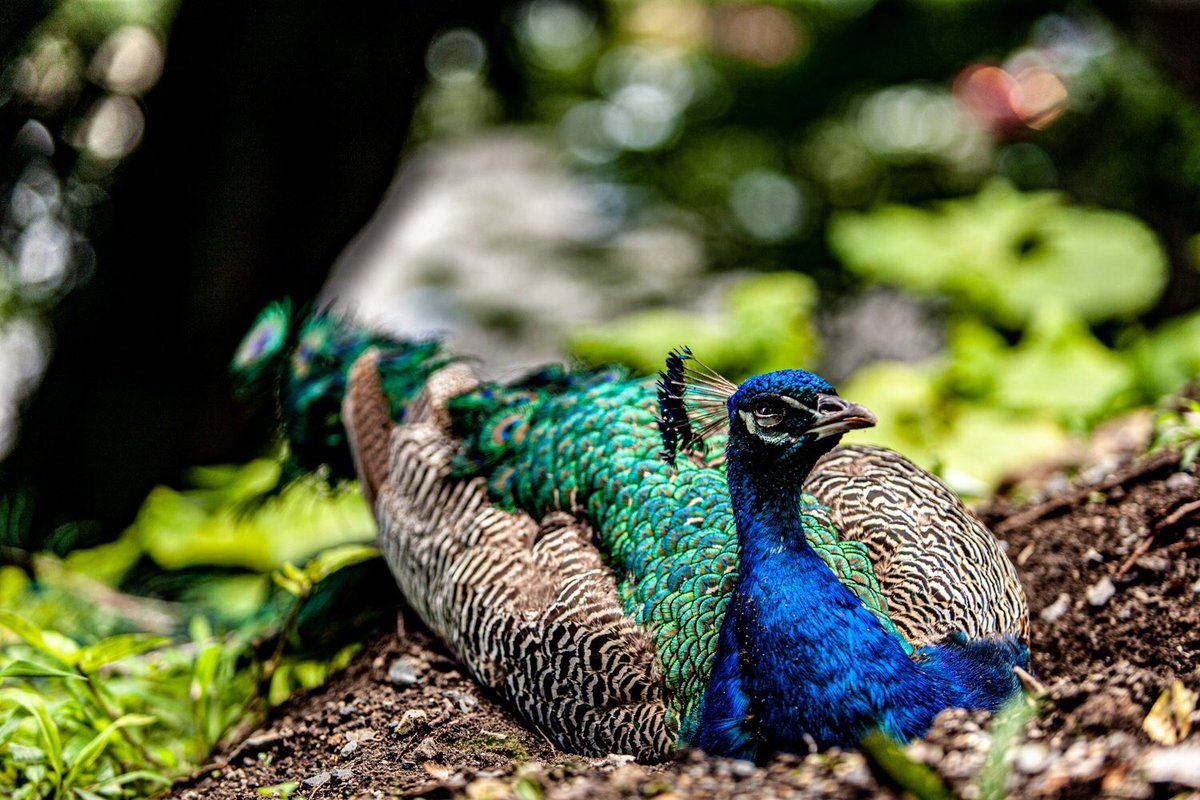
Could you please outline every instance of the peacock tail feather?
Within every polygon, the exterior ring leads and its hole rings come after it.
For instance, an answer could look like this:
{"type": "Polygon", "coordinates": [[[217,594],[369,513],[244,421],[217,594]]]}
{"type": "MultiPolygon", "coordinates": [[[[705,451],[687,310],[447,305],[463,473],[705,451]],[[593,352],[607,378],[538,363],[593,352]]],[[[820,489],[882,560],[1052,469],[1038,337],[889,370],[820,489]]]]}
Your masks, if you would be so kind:
{"type": "Polygon", "coordinates": [[[407,408],[432,373],[449,362],[437,341],[400,340],[353,323],[331,311],[294,312],[290,301],[286,299],[270,304],[259,315],[237,350],[230,367],[236,392],[242,399],[259,400],[273,395],[284,438],[288,446],[284,483],[301,475],[322,470],[333,480],[353,478],[354,470],[341,415],[348,368],[367,349],[379,349],[378,371],[395,420],[402,419],[407,408]]]}

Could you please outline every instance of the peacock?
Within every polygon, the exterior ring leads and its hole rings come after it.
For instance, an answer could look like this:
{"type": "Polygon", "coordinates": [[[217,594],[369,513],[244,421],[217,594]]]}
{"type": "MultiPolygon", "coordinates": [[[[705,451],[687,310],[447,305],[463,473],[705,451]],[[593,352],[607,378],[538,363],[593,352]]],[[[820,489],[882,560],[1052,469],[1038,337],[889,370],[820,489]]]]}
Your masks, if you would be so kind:
{"type": "Polygon", "coordinates": [[[940,481],[891,451],[869,446],[836,446],[844,433],[875,424],[870,411],[842,399],[822,378],[801,369],[767,373],[734,385],[702,365],[688,350],[672,351],[658,379],[630,377],[621,367],[579,370],[550,367],[507,383],[484,382],[432,342],[397,341],[325,312],[292,326],[285,306],[273,306],[254,325],[233,364],[242,386],[274,386],[283,418],[303,470],[351,456],[365,496],[377,515],[380,548],[406,600],[476,678],[561,747],[583,754],[625,753],[655,761],[684,745],[739,758],[762,759],[774,752],[850,747],[874,729],[903,741],[924,734],[938,713],[948,707],[996,709],[1020,691],[1019,675],[1028,665],[1028,609],[1015,570],[991,534],[940,481]]]}

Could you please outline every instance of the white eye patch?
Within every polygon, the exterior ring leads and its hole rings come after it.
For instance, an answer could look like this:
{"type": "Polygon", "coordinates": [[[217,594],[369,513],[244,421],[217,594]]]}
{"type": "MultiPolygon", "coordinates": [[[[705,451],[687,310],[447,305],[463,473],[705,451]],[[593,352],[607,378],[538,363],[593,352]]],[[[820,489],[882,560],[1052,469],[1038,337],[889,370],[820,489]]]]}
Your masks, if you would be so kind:
{"type": "Polygon", "coordinates": [[[756,436],[766,443],[773,445],[780,445],[794,441],[794,438],[786,432],[782,431],[770,431],[762,429],[757,423],[752,413],[744,410],[738,412],[747,428],[748,432],[756,436]]]}
{"type": "Polygon", "coordinates": [[[776,398],[793,408],[815,414],[815,409],[808,405],[796,399],[786,395],[780,395],[776,398]]]}

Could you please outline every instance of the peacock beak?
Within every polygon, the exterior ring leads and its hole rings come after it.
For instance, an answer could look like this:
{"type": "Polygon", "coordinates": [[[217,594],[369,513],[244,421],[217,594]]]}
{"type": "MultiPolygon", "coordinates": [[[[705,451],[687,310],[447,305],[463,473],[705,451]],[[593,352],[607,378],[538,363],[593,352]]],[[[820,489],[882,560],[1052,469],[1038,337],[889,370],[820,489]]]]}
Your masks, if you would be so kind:
{"type": "Polygon", "coordinates": [[[833,435],[839,435],[851,430],[871,427],[875,425],[877,420],[873,413],[864,407],[832,394],[823,394],[818,396],[818,417],[805,433],[815,435],[817,440],[833,435]]]}

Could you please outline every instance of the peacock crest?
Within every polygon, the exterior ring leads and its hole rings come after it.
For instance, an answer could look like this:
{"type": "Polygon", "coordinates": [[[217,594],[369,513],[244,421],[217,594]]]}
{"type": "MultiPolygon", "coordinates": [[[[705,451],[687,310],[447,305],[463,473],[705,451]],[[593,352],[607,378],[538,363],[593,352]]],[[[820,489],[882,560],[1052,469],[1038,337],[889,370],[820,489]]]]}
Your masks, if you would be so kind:
{"type": "Polygon", "coordinates": [[[725,427],[728,421],[727,402],[738,387],[696,358],[688,346],[669,351],[663,370],[658,373],[657,391],[658,405],[658,423],[662,446],[661,459],[673,467],[679,455],[702,451],[708,438],[725,427]]]}

